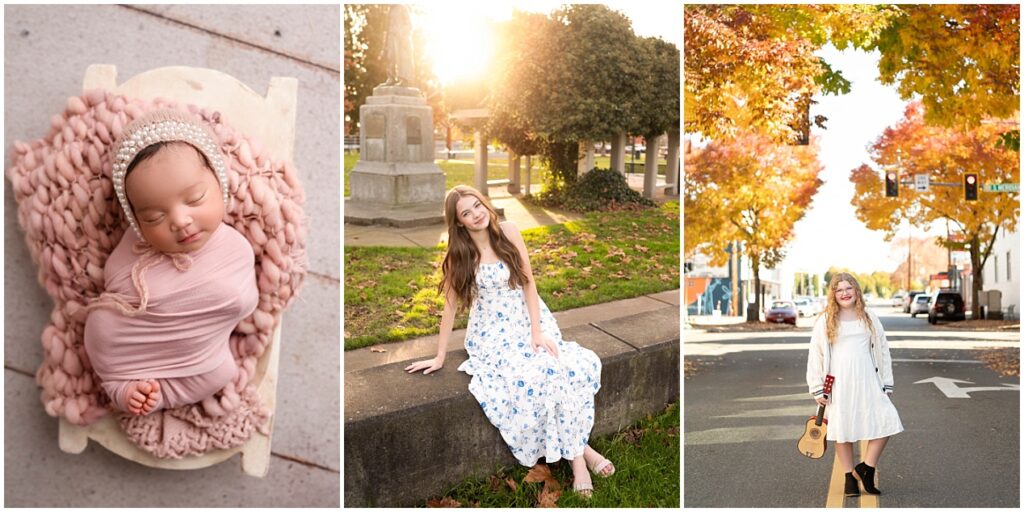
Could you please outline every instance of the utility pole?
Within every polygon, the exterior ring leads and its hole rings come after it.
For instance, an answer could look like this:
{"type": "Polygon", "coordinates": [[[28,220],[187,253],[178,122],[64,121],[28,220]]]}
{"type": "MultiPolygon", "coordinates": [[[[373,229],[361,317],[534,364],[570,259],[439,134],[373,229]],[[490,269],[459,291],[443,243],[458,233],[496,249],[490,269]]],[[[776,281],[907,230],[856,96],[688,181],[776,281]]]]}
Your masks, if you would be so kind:
{"type": "Polygon", "coordinates": [[[947,269],[952,266],[952,261],[951,256],[952,248],[950,240],[949,219],[945,218],[946,222],[947,236],[946,240],[947,244],[947,269]]]}
{"type": "Polygon", "coordinates": [[[911,220],[907,219],[906,242],[906,293],[910,293],[910,283],[911,275],[913,275],[913,258],[910,257],[910,254],[913,250],[913,231],[912,233],[913,226],[909,225],[911,220]]]}

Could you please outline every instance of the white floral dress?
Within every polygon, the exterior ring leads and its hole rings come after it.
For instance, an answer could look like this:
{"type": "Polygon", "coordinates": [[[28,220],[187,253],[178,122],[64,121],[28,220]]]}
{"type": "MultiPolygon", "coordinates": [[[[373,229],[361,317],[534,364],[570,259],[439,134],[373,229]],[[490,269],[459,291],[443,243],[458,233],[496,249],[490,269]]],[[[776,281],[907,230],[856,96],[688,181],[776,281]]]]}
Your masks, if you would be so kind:
{"type": "Polygon", "coordinates": [[[550,463],[562,458],[570,460],[582,455],[594,422],[594,396],[600,388],[601,361],[593,351],[563,340],[555,319],[543,301],[539,302],[542,332],[558,344],[559,359],[555,358],[542,349],[534,354],[531,343],[531,323],[523,290],[508,288],[509,268],[501,261],[491,264],[480,264],[476,277],[478,294],[471,307],[465,343],[469,358],[458,369],[472,376],[469,387],[489,421],[496,427],[520,464],[533,467],[542,456],[550,463]]]}

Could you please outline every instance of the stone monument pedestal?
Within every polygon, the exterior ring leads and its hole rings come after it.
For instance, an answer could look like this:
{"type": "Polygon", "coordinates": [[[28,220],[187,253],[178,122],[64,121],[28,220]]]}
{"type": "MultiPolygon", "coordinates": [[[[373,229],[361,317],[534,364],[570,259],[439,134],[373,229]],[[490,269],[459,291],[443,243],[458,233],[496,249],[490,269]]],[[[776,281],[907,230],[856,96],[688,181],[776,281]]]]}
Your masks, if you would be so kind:
{"type": "Polygon", "coordinates": [[[434,162],[434,150],[432,110],[417,88],[382,85],[374,88],[373,94],[360,109],[360,158],[350,174],[350,198],[345,201],[345,222],[364,225],[381,224],[402,227],[424,225],[443,222],[443,202],[446,182],[443,172],[434,162]]]}

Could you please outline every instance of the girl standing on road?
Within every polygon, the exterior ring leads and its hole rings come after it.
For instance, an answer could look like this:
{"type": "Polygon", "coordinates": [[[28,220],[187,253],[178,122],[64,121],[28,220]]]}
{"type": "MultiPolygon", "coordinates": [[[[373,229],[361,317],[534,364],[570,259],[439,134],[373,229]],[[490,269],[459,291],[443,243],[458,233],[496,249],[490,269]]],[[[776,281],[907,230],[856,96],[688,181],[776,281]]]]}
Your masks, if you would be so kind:
{"type": "Polygon", "coordinates": [[[448,192],[444,206],[449,238],[448,247],[442,266],[443,277],[438,289],[446,298],[442,312],[437,357],[411,364],[405,371],[430,373],[442,368],[457,309],[467,308],[471,311],[464,344],[470,358],[457,369],[472,376],[469,387],[489,421],[496,427],[520,464],[532,468],[542,456],[550,463],[563,458],[572,462],[574,490],[589,498],[593,488],[588,468],[596,475],[608,477],[616,470],[611,463],[587,444],[594,421],[594,396],[600,388],[601,361],[595,353],[563,339],[554,317],[538,295],[525,244],[517,227],[511,222],[498,222],[498,215],[483,195],[469,186],[457,186],[448,192]]]}
{"type": "Polygon", "coordinates": [[[860,495],[858,480],[868,494],[882,494],[875,486],[875,468],[889,437],[903,431],[898,414],[890,399],[893,389],[893,378],[888,343],[881,323],[876,315],[866,308],[861,290],[856,280],[849,273],[837,273],[829,282],[826,311],[818,317],[812,332],[807,369],[807,381],[811,394],[819,404],[827,405],[828,426],[826,438],[836,442],[836,452],[845,474],[845,496],[860,495]],[[862,462],[853,466],[853,442],[869,440],[862,462]],[[827,374],[835,377],[831,396],[825,395],[823,385],[827,374]]]}

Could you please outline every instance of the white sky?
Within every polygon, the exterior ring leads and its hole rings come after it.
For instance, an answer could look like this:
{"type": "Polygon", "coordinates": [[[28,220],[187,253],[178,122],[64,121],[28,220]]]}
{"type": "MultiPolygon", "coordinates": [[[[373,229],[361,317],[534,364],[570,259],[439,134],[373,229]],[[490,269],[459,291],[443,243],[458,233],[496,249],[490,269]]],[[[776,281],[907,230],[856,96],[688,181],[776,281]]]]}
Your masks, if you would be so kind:
{"type": "MultiPolygon", "coordinates": [[[[803,219],[796,224],[794,237],[789,247],[783,266],[799,272],[825,272],[830,266],[845,267],[857,272],[894,271],[901,258],[891,251],[881,232],[868,230],[855,216],[855,209],[851,202],[855,188],[849,180],[850,171],[864,163],[870,163],[867,148],[881,135],[885,128],[899,122],[907,102],[900,99],[895,86],[883,86],[878,80],[878,54],[848,49],[842,52],[829,45],[817,53],[852,83],[850,93],[845,95],[816,97],[818,104],[812,107],[811,117],[818,114],[828,117],[826,130],[814,129],[812,133],[819,137],[820,150],[819,159],[825,170],[819,175],[824,182],[803,219]]],[[[914,237],[945,235],[933,228],[927,233],[915,229],[914,237]]],[[[896,237],[905,238],[909,232],[905,225],[896,237]]]]}

